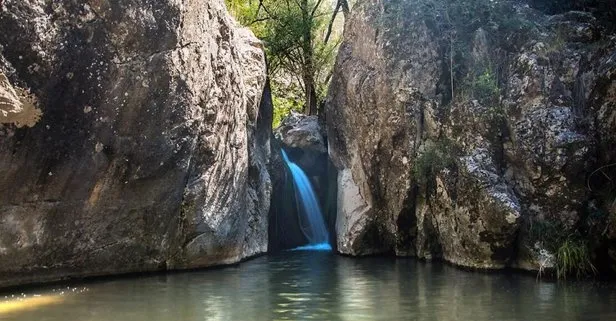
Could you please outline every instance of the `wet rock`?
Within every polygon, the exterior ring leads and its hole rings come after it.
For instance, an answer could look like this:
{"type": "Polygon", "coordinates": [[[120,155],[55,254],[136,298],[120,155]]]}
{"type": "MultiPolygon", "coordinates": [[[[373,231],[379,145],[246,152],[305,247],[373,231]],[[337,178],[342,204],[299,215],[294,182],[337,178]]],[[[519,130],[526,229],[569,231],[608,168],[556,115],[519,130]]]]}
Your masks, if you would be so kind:
{"type": "Polygon", "coordinates": [[[272,184],[266,166],[270,158],[271,107],[262,97],[266,76],[262,45],[248,30],[240,28],[228,15],[223,1],[162,1],[140,0],[101,1],[70,1],[8,0],[0,2],[0,37],[2,70],[13,85],[29,89],[37,98],[44,117],[33,127],[18,129],[6,124],[0,128],[0,286],[84,276],[172,269],[195,268],[231,263],[267,251],[267,218],[272,184]]]}

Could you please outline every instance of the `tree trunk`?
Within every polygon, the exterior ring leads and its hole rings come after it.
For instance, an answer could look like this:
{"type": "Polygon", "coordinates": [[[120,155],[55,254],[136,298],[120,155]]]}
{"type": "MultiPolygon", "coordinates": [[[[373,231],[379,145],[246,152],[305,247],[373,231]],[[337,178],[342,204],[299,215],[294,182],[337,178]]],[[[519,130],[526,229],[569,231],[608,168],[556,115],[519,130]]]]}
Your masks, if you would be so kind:
{"type": "Polygon", "coordinates": [[[302,71],[304,84],[305,100],[304,113],[307,115],[316,115],[317,111],[316,92],[315,88],[313,55],[312,40],[312,18],[311,11],[308,5],[308,0],[302,0],[302,18],[304,22],[304,26],[302,44],[303,58],[302,71]]]}
{"type": "Polygon", "coordinates": [[[317,110],[317,99],[315,87],[315,84],[312,73],[305,73],[303,81],[304,81],[304,89],[306,97],[305,98],[304,114],[309,115],[316,115],[318,111],[317,110]]]}
{"type": "Polygon", "coordinates": [[[329,22],[327,31],[326,35],[324,39],[324,44],[327,44],[331,35],[333,29],[333,25],[334,23],[341,6],[341,0],[338,0],[337,4],[332,14],[332,16],[329,22]]]}

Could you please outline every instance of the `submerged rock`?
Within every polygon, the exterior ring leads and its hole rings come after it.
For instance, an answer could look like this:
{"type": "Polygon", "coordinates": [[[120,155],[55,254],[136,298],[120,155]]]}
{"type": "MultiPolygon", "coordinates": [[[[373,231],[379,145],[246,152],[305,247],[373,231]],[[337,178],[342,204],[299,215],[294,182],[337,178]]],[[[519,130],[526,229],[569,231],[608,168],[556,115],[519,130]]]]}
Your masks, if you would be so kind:
{"type": "Polygon", "coordinates": [[[195,268],[236,262],[267,250],[267,216],[272,185],[266,166],[270,156],[271,107],[262,96],[266,78],[265,61],[261,43],[246,29],[240,28],[229,16],[222,0],[194,1],[121,0],[117,1],[69,1],[8,0],[0,2],[0,67],[14,85],[29,89],[37,98],[44,115],[34,127],[17,129],[11,125],[0,126],[0,286],[84,276],[171,269],[195,268]]]}
{"type": "MultiPolygon", "coordinates": [[[[553,251],[559,244],[546,245],[552,252],[535,249],[536,235],[529,227],[542,225],[559,226],[562,234],[585,238],[589,244],[615,244],[609,234],[583,227],[591,220],[607,225],[614,192],[604,175],[591,174],[599,167],[616,162],[614,148],[616,97],[614,93],[616,36],[606,31],[593,15],[580,12],[568,12],[552,16],[528,7],[509,3],[485,4],[486,8],[476,8],[477,18],[471,23],[464,23],[465,16],[453,17],[448,24],[442,23],[441,3],[429,0],[388,3],[363,2],[358,4],[347,23],[326,105],[329,153],[338,170],[338,246],[342,253],[356,255],[389,252],[426,258],[441,258],[461,266],[477,268],[499,268],[515,266],[533,270],[543,269],[553,264],[553,251]],[[590,215],[587,203],[596,199],[602,214],[590,215]]],[[[604,168],[607,177],[616,178],[614,168],[604,168]]],[[[475,2],[456,2],[447,5],[464,6],[475,2]]]]}

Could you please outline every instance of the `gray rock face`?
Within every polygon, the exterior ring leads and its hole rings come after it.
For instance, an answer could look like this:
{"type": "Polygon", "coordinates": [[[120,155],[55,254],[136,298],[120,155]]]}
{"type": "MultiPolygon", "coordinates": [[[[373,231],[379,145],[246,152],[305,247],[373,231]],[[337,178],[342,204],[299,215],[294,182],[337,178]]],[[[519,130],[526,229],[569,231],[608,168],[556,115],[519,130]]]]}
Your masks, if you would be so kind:
{"type": "Polygon", "coordinates": [[[321,153],[327,153],[322,129],[319,124],[317,116],[306,116],[292,111],[291,114],[284,118],[280,125],[275,131],[275,137],[282,142],[283,147],[297,148],[312,152],[321,153]]]}
{"type": "Polygon", "coordinates": [[[37,98],[44,117],[32,128],[17,129],[12,125],[0,125],[0,286],[84,276],[167,269],[193,268],[232,263],[267,250],[267,224],[271,187],[266,165],[270,157],[271,105],[260,104],[266,77],[264,56],[261,45],[249,31],[241,28],[230,18],[222,1],[163,1],[157,0],[77,1],[7,0],[0,3],[1,54],[0,67],[13,85],[29,89],[37,98]]]}
{"type": "MultiPolygon", "coordinates": [[[[505,15],[497,12],[489,20],[473,25],[456,25],[454,47],[449,36],[427,12],[417,13],[421,2],[405,1],[387,4],[365,1],[358,4],[347,24],[327,102],[327,124],[330,156],[338,169],[338,248],[342,253],[356,255],[389,252],[426,258],[441,258],[462,266],[477,268],[498,268],[513,266],[535,270],[553,263],[553,253],[547,253],[529,231],[532,224],[550,224],[561,227],[565,234],[587,224],[590,211],[587,204],[595,202],[607,213],[613,201],[597,192],[609,190],[608,183],[592,180],[592,192],[587,185],[592,172],[600,166],[616,162],[614,147],[616,98],[614,94],[616,38],[603,30],[592,15],[575,11],[551,17],[527,7],[508,7],[505,15]],[[450,70],[455,70],[452,84],[450,70]]],[[[599,232],[585,230],[583,237],[609,243],[599,232]]],[[[607,225],[609,217],[604,215],[597,219],[607,225]]],[[[616,177],[616,172],[607,171],[606,175],[616,177]]]]}

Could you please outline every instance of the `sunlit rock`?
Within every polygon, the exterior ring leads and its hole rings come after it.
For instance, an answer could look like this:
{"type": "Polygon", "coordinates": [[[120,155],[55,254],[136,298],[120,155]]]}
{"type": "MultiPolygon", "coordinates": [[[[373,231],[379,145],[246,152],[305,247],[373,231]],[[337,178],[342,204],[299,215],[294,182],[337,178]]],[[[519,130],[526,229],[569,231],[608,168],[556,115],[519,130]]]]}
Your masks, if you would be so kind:
{"type": "Polygon", "coordinates": [[[43,113],[36,106],[37,102],[36,98],[23,89],[14,87],[10,83],[6,77],[6,75],[0,71],[0,124],[13,124],[17,127],[33,127],[40,119],[43,113]]]}
{"type": "MultiPolygon", "coordinates": [[[[535,236],[529,231],[532,224],[556,226],[562,235],[572,235],[590,244],[598,257],[608,257],[606,247],[613,253],[614,238],[598,227],[607,226],[615,196],[612,182],[616,177],[616,157],[615,120],[616,40],[610,21],[600,18],[613,13],[561,11],[564,7],[554,6],[545,11],[509,2],[442,2],[427,0],[377,4],[373,2],[357,3],[347,24],[326,103],[329,155],[345,179],[338,179],[338,242],[340,251],[349,254],[393,253],[430,259],[439,258],[462,266],[476,268],[499,268],[514,266],[537,270],[546,268],[550,260],[534,254],[535,236]],[[443,11],[446,7],[469,9],[470,16],[460,15],[443,24],[443,11]],[[599,205],[592,208],[588,205],[592,201],[599,205]]],[[[545,244],[553,254],[560,244],[545,244]]]]}
{"type": "Polygon", "coordinates": [[[291,114],[284,118],[279,126],[275,131],[275,137],[280,140],[285,147],[297,148],[312,152],[321,153],[326,153],[326,145],[324,139],[324,134],[318,120],[317,116],[306,116],[292,111],[291,114]]]}

